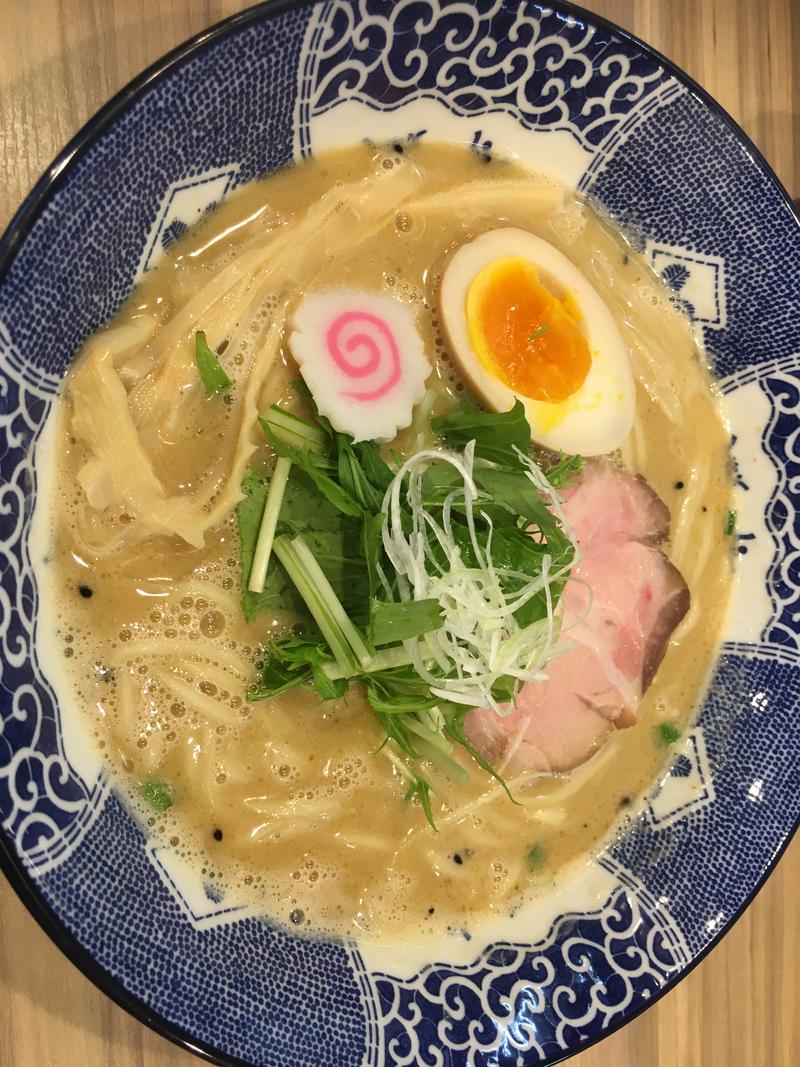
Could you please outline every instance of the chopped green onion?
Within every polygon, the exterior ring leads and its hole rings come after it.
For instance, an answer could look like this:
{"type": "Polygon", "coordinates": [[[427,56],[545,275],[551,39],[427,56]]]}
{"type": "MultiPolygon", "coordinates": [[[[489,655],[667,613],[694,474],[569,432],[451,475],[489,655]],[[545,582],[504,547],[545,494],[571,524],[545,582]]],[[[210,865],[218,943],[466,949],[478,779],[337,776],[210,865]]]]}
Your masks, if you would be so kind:
{"type": "Polygon", "coordinates": [[[282,457],[277,459],[272,477],[269,484],[264,510],[253,559],[248,585],[249,590],[256,593],[263,593],[279,514],[291,465],[290,461],[282,457]]]}
{"type": "Polygon", "coordinates": [[[143,799],[158,813],[162,813],[169,809],[173,804],[174,800],[171,788],[167,783],[159,779],[154,779],[140,786],[139,792],[143,799]]]}
{"type": "Polygon", "coordinates": [[[662,722],[655,728],[654,733],[656,744],[660,747],[666,747],[673,744],[679,740],[682,735],[680,730],[673,724],[669,722],[662,722]]]}
{"type": "Polygon", "coordinates": [[[536,329],[533,334],[529,335],[528,340],[533,341],[547,332],[550,328],[550,324],[545,324],[536,329]]]}
{"type": "Polygon", "coordinates": [[[735,530],[737,518],[737,513],[735,509],[729,509],[724,529],[724,534],[727,536],[731,536],[735,530]]]}
{"type": "Polygon", "coordinates": [[[221,365],[217,355],[207,342],[206,334],[202,331],[197,331],[195,337],[195,359],[199,373],[207,394],[211,396],[219,392],[224,392],[231,388],[232,382],[221,365]]]}
{"type": "Polygon", "coordinates": [[[544,847],[539,843],[535,843],[526,855],[525,859],[528,866],[534,869],[542,867],[546,861],[546,853],[544,847]]]}

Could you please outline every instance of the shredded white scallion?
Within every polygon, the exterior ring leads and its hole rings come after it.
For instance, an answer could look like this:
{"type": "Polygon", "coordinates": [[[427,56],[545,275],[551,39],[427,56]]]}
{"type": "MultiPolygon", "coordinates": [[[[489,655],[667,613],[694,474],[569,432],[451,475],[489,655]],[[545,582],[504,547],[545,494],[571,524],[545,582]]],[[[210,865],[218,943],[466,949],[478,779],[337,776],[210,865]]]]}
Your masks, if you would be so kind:
{"type": "MultiPolygon", "coordinates": [[[[423,450],[405,461],[393,479],[384,497],[383,547],[397,574],[398,588],[401,601],[432,598],[440,603],[444,621],[442,628],[404,643],[417,673],[430,685],[432,694],[448,702],[478,707],[490,707],[502,715],[505,710],[491,692],[500,680],[511,677],[519,684],[541,680],[543,667],[557,654],[560,620],[553,603],[552,586],[563,579],[573,564],[557,567],[549,554],[543,554],[541,574],[530,576],[497,565],[492,557],[492,522],[479,505],[491,499],[479,491],[473,478],[474,442],[470,442],[462,453],[440,449],[423,450]],[[434,515],[424,504],[423,477],[431,464],[450,464],[461,477],[461,484],[451,491],[434,515]],[[514,616],[521,606],[544,591],[548,617],[522,628],[514,616]],[[479,566],[465,565],[453,528],[453,511],[456,506],[465,519],[472,549],[479,566]],[[513,594],[504,593],[503,583],[512,578],[519,585],[513,594]]],[[[577,543],[562,510],[560,497],[533,459],[519,451],[527,476],[561,524],[577,558],[577,543]]]]}

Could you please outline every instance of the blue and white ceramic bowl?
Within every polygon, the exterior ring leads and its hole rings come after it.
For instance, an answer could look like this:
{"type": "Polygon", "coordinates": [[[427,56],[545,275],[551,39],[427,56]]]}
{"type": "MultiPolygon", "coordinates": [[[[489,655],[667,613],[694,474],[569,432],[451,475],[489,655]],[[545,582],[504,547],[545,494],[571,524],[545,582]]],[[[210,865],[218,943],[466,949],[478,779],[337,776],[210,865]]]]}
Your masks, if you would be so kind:
{"type": "Polygon", "coordinates": [[[238,16],[173,53],[117,97],[78,135],[35,188],[0,243],[0,541],[2,545],[0,720],[0,858],[7,875],[34,915],[71,958],[110,995],[157,1030],[220,1062],[268,1065],[521,1065],[550,1063],[615,1028],[664,992],[708,950],[749,902],[790,838],[800,811],[800,531],[797,524],[800,469],[800,226],[784,191],[748,139],[702,91],[644,44],[573,7],[519,0],[467,3],[444,0],[330,0],[314,4],[277,1],[238,16]],[[345,141],[406,137],[455,139],[515,153],[575,185],[630,232],[702,332],[731,423],[738,498],[739,587],[708,695],[664,779],[647,799],[643,814],[578,882],[543,904],[511,943],[474,944],[458,959],[411,967],[364,955],[357,945],[305,940],[215,900],[171,870],[169,858],[123,807],[92,754],[70,740],[37,649],[37,591],[29,556],[30,521],[37,490],[36,441],[67,365],[81,342],[110,316],[169,242],[226,192],[288,161],[345,141]]]}

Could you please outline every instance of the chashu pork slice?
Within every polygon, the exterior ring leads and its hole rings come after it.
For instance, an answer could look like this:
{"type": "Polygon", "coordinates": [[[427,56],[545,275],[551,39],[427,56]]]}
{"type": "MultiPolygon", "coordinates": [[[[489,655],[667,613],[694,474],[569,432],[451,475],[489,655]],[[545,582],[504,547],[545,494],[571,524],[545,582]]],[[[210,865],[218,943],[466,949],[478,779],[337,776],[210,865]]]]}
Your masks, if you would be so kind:
{"type": "Polygon", "coordinates": [[[469,742],[496,766],[511,774],[537,770],[547,773],[568,771],[588,759],[605,741],[613,727],[633,726],[642,695],[650,684],[663,657],[672,632],[689,609],[690,596],[684,578],[659,548],[669,535],[669,514],[665,504],[645,481],[607,463],[595,462],[586,465],[577,484],[565,492],[564,512],[579,544],[580,557],[562,594],[561,653],[545,667],[546,680],[526,684],[518,695],[516,708],[504,717],[489,709],[475,709],[466,717],[466,731],[469,742]]]}

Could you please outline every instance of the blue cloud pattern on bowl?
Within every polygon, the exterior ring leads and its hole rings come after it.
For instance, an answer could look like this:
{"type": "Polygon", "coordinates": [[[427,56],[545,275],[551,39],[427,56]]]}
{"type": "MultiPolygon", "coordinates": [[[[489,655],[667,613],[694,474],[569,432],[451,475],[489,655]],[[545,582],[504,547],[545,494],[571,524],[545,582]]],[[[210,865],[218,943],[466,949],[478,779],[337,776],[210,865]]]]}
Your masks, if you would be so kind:
{"type": "Polygon", "coordinates": [[[640,43],[573,8],[536,3],[335,0],[314,5],[263,5],[188,47],[106,109],[22,208],[0,247],[0,542],[2,546],[0,721],[0,852],[5,870],[38,918],[93,978],[147,1023],[224,1061],[293,1067],[308,1064],[541,1064],[582,1046],[636,1013],[684,972],[740,912],[792,834],[800,809],[800,537],[798,531],[800,368],[800,229],[784,193],[742,134],[695,88],[640,43]],[[462,946],[458,959],[395,970],[356,945],[304,940],[221,898],[213,886],[191,883],[122,806],[96,760],[68,740],[36,637],[38,592],[31,562],[30,527],[39,476],[34,448],[64,371],[79,344],[111,314],[166,247],[226,192],[289,160],[345,140],[438,137],[460,139],[482,153],[507,149],[573,183],[623,225],[703,333],[734,432],[740,572],[727,638],[702,708],[644,809],[578,884],[519,925],[519,940],[462,946]]]}

